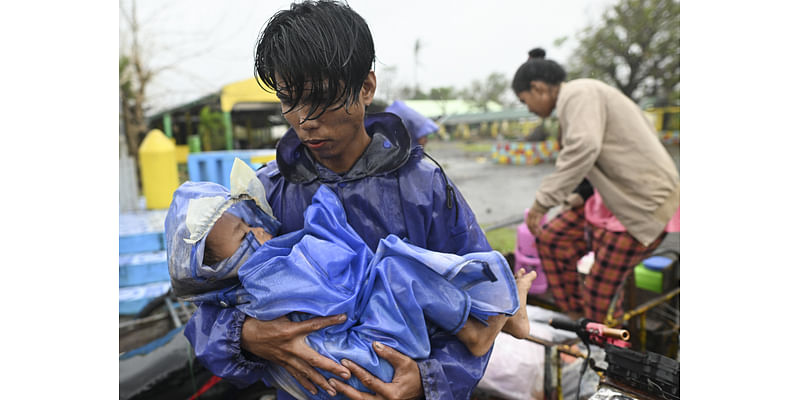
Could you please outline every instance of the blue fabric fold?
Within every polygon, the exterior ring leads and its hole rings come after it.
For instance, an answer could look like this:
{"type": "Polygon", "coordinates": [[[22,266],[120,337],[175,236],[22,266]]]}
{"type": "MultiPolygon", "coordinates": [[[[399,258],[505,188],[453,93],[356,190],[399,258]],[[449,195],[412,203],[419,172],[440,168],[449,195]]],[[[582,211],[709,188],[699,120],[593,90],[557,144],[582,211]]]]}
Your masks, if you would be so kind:
{"type": "MultiPolygon", "coordinates": [[[[308,344],[322,355],[337,361],[346,358],[357,363],[384,381],[391,381],[393,370],[390,364],[376,355],[372,349],[372,341],[381,342],[415,359],[426,359],[430,353],[429,324],[434,324],[451,334],[461,330],[470,314],[483,321],[490,315],[515,313],[519,306],[513,275],[504,257],[496,252],[473,253],[463,256],[429,251],[410,244],[393,234],[381,240],[375,254],[347,223],[346,216],[337,195],[321,185],[306,212],[303,229],[268,241],[238,270],[244,290],[240,292],[236,307],[248,315],[261,320],[271,320],[286,314],[293,321],[345,313],[348,317],[346,322],[314,332],[307,336],[308,344]]],[[[331,397],[323,391],[313,395],[296,382],[282,367],[270,365],[265,372],[268,380],[298,398],[326,399],[331,397]]],[[[362,391],[370,391],[359,381],[352,377],[347,383],[362,391]]],[[[320,370],[328,378],[339,378],[320,370]]]]}

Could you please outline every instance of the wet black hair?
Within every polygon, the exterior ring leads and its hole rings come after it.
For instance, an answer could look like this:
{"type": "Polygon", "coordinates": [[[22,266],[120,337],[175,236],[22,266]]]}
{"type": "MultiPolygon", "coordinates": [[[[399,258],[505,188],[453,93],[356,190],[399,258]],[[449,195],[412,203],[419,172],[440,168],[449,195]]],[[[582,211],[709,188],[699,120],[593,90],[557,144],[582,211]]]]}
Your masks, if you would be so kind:
{"type": "Polygon", "coordinates": [[[279,99],[289,106],[288,112],[301,105],[309,107],[305,119],[316,119],[335,104],[333,110],[343,107],[348,107],[356,102],[363,84],[373,66],[375,55],[373,39],[366,21],[346,4],[335,1],[323,0],[296,3],[272,16],[259,36],[255,51],[255,74],[262,88],[275,92],[279,99]],[[282,79],[282,85],[278,86],[278,78],[282,79]]]}
{"type": "Polygon", "coordinates": [[[516,94],[530,89],[530,82],[535,81],[541,81],[551,85],[557,85],[564,81],[566,77],[566,71],[556,62],[545,58],[545,50],[538,48],[534,48],[528,52],[529,59],[519,67],[515,74],[511,85],[514,92],[516,94]]]}

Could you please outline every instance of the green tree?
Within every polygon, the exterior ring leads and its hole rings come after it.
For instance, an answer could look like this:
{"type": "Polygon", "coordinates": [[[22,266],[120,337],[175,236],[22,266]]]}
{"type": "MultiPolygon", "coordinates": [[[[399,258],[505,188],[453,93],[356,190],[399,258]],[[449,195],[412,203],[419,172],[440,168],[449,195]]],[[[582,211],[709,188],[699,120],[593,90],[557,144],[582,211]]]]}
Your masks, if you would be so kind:
{"type": "Polygon", "coordinates": [[[407,99],[414,100],[425,100],[429,98],[428,94],[421,90],[417,88],[410,86],[406,85],[398,88],[395,93],[396,99],[407,100],[407,99]]]}
{"type": "Polygon", "coordinates": [[[209,107],[205,105],[199,114],[198,129],[204,151],[209,151],[225,149],[226,147],[224,132],[224,117],[222,112],[218,111],[211,111],[209,107]]]}
{"type": "Polygon", "coordinates": [[[132,80],[130,74],[130,60],[127,56],[119,55],[119,84],[120,110],[123,128],[122,130],[125,134],[125,138],[129,155],[135,158],[137,157],[138,139],[139,132],[135,130],[133,121],[132,121],[134,113],[133,106],[134,92],[132,86],[132,80]]]}
{"type": "Polygon", "coordinates": [[[430,92],[428,97],[432,100],[450,100],[456,98],[456,89],[451,86],[446,87],[439,87],[431,88],[430,92]]]}
{"type": "Polygon", "coordinates": [[[502,73],[494,72],[489,75],[485,80],[473,80],[469,87],[461,91],[460,97],[464,99],[472,102],[485,111],[488,111],[488,104],[491,100],[501,104],[509,103],[503,99],[505,93],[510,91],[510,82],[502,73]]]}
{"type": "Polygon", "coordinates": [[[150,58],[147,51],[147,41],[144,37],[142,23],[137,11],[136,1],[132,0],[128,6],[120,1],[120,14],[121,18],[120,29],[119,67],[120,91],[123,113],[123,120],[128,141],[128,148],[131,155],[136,157],[139,144],[147,132],[147,121],[146,114],[149,110],[149,88],[157,75],[168,68],[168,66],[156,67],[151,66],[150,58]]]}
{"type": "Polygon", "coordinates": [[[601,23],[595,26],[589,26],[577,35],[579,43],[577,49],[570,58],[567,69],[569,79],[588,77],[602,80],[615,86],[632,99],[637,102],[646,97],[667,98],[673,101],[679,98],[680,68],[680,3],[675,0],[621,0],[604,12],[601,23]]]}

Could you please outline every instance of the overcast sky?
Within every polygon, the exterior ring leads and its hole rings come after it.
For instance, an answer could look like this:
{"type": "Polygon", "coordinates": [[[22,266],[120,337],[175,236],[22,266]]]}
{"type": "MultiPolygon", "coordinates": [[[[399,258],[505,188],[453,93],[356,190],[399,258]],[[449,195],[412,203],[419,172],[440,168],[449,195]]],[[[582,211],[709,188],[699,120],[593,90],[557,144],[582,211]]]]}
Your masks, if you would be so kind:
{"type": "MultiPolygon", "coordinates": [[[[443,86],[467,87],[471,81],[485,78],[493,72],[500,72],[510,80],[516,68],[527,58],[527,51],[536,46],[544,47],[549,57],[564,63],[576,44],[574,37],[581,28],[598,21],[603,10],[615,2],[610,0],[510,0],[506,1],[448,0],[415,0],[397,1],[375,0],[352,0],[348,3],[369,23],[375,42],[377,61],[378,96],[383,96],[382,82],[392,87],[411,86],[417,81],[423,90],[443,86]],[[415,73],[414,45],[417,38],[422,42],[418,66],[415,73]],[[564,36],[571,38],[559,48],[554,47],[553,41],[564,36]],[[396,68],[396,74],[382,73],[388,67],[396,68]]],[[[172,67],[159,75],[150,94],[158,108],[175,106],[218,90],[224,85],[253,76],[253,49],[258,34],[263,25],[273,14],[292,3],[285,0],[237,0],[229,1],[207,0],[137,0],[137,11],[143,31],[142,40],[147,47],[151,65],[172,67]]],[[[120,22],[120,42],[129,38],[124,29],[126,25],[120,22]]],[[[120,0],[123,7],[128,8],[131,0],[120,0]]]]}

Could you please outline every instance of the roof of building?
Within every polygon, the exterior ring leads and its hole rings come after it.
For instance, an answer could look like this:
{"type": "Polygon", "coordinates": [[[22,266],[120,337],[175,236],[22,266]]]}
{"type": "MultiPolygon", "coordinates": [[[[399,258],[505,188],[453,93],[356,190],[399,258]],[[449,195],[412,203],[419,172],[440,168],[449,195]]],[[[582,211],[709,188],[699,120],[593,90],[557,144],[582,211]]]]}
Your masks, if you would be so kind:
{"type": "MultiPolygon", "coordinates": [[[[454,99],[452,100],[403,100],[407,105],[421,114],[426,117],[435,119],[447,115],[483,112],[482,108],[469,101],[460,99],[454,99]]],[[[490,101],[487,105],[488,111],[498,111],[503,108],[500,104],[490,101]]]]}
{"type": "Polygon", "coordinates": [[[525,109],[506,109],[504,110],[500,110],[487,112],[467,113],[451,115],[445,116],[437,121],[440,124],[453,125],[461,123],[470,124],[474,123],[489,122],[508,120],[538,120],[539,117],[525,109]]]}

